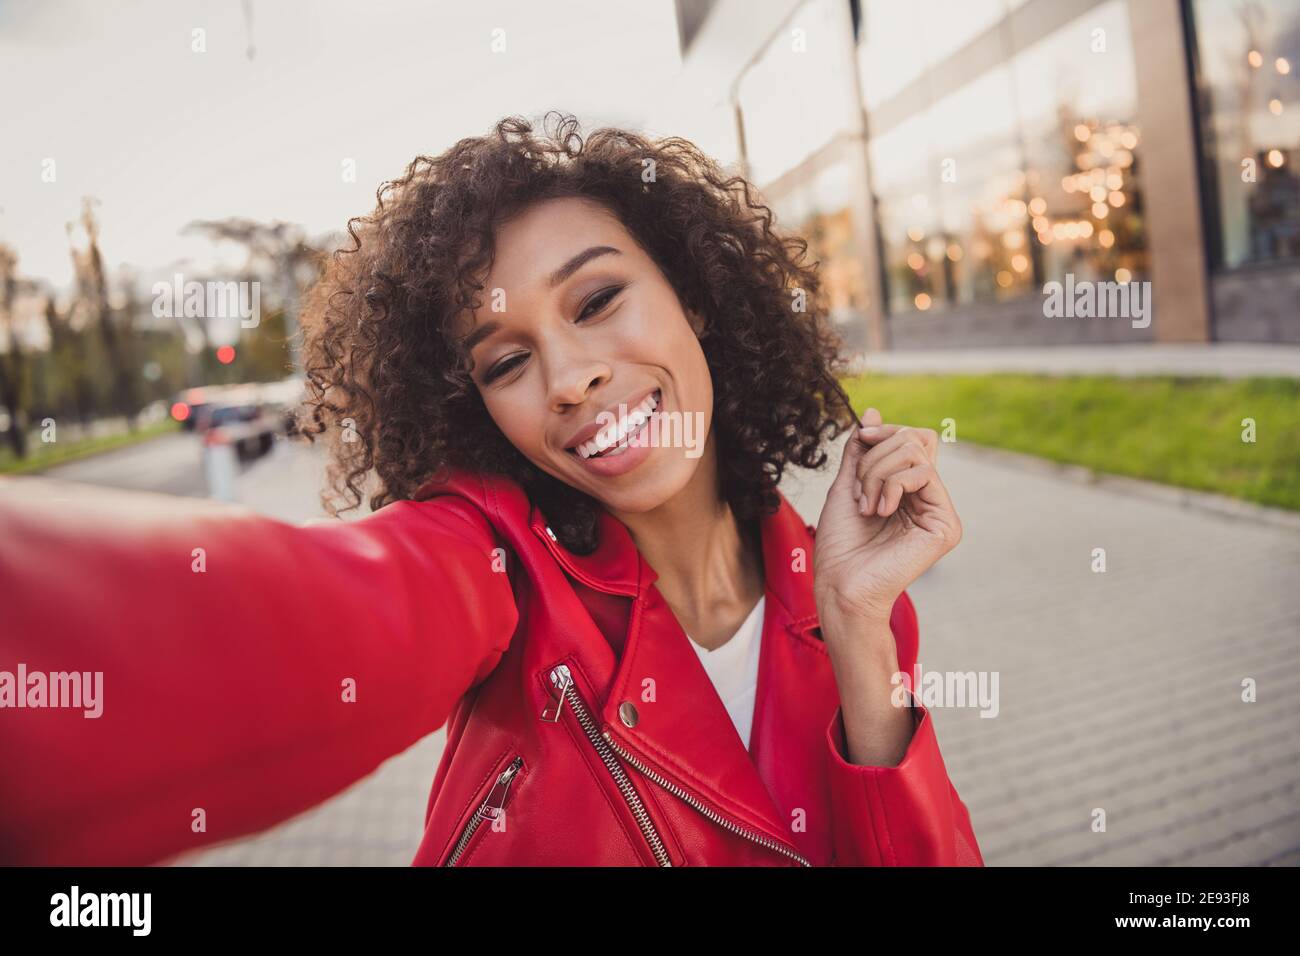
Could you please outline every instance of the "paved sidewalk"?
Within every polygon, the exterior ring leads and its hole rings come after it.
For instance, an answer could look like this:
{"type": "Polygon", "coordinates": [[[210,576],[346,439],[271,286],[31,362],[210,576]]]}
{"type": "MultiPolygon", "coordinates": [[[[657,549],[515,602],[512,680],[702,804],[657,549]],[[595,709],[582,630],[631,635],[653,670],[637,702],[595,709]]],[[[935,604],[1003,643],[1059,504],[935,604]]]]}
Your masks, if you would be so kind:
{"type": "Polygon", "coordinates": [[[1006,348],[976,348],[890,351],[859,354],[856,368],[891,374],[920,373],[977,374],[996,372],[1059,375],[1114,375],[1118,376],[1163,375],[1227,377],[1270,376],[1300,378],[1300,346],[1216,343],[1212,344],[1151,344],[1006,348]]]}
{"type": "MultiPolygon", "coordinates": [[[[1000,712],[988,720],[973,709],[932,709],[948,769],[969,811],[989,865],[1300,864],[1300,535],[1295,531],[1122,494],[944,445],[940,464],[967,529],[962,545],[911,589],[920,614],[922,669],[999,672],[1000,712]],[[1241,703],[1241,681],[1256,680],[1258,703],[1241,703]],[[1107,572],[1092,573],[1092,550],[1106,548],[1107,572]],[[1090,830],[1095,807],[1106,811],[1106,833],[1090,830]]],[[[330,802],[258,837],[198,854],[199,864],[408,864],[418,844],[424,806],[444,737],[440,731],[330,802]]],[[[816,523],[834,464],[822,473],[793,473],[783,488],[808,521],[816,523]]]]}
{"type": "MultiPolygon", "coordinates": [[[[991,865],[1219,865],[1300,863],[1300,547],[1297,531],[1197,511],[1076,483],[944,446],[939,463],[965,526],[964,542],[911,589],[920,614],[922,669],[999,672],[1000,713],[990,720],[972,709],[932,710],[949,773],[968,808],[987,863],[991,865]],[[1240,702],[1244,678],[1257,681],[1258,703],[1240,702]],[[1106,811],[1106,833],[1090,831],[1094,807],[1106,811]],[[1092,551],[1106,550],[1107,572],[1092,573],[1092,551]]],[[[818,514],[832,473],[801,481],[796,501],[807,516],[818,514]]]]}

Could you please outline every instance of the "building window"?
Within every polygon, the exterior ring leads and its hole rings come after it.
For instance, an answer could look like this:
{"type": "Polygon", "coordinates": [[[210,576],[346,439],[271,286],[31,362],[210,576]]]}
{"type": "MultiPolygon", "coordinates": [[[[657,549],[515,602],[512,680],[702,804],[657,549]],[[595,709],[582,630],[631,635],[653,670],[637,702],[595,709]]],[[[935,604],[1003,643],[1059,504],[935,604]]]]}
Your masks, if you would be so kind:
{"type": "Polygon", "coordinates": [[[1131,281],[1148,272],[1139,174],[1140,133],[1136,125],[1136,87],[1127,6],[1124,0],[1111,0],[1036,36],[1017,37],[999,18],[1019,5],[985,2],[969,5],[964,18],[937,32],[934,49],[916,47],[928,34],[925,7],[869,3],[864,13],[862,64],[877,50],[882,61],[903,58],[906,85],[878,70],[863,73],[864,99],[868,104],[871,174],[886,277],[888,312],[898,314],[1021,297],[1070,272],[1080,278],[1131,281]]]}
{"type": "Polygon", "coordinates": [[[1140,179],[1141,140],[1136,122],[1136,82],[1127,7],[1123,0],[1109,0],[1016,54],[1013,64],[1015,93],[1022,119],[1026,158],[1027,203],[1036,256],[1043,282],[1063,280],[1068,272],[1083,281],[1126,281],[1147,276],[1148,260],[1140,179]]]}
{"type": "Polygon", "coordinates": [[[1192,8],[1197,68],[1197,96],[1201,126],[1206,193],[1213,258],[1220,267],[1230,269],[1251,264],[1300,259],[1300,5],[1293,0],[1193,0],[1192,8]]]}

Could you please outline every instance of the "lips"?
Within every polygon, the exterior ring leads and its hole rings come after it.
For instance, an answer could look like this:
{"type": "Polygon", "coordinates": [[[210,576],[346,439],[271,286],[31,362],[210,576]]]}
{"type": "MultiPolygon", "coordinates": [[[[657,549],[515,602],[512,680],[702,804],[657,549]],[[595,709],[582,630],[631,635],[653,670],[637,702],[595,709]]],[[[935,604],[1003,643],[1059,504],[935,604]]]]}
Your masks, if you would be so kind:
{"type": "Polygon", "coordinates": [[[628,440],[642,429],[662,403],[662,392],[656,388],[645,393],[636,404],[625,402],[604,413],[595,421],[581,429],[567,444],[566,451],[582,460],[620,455],[627,446],[628,440]],[[601,418],[613,418],[613,421],[602,424],[601,418]],[[618,409],[627,409],[626,414],[620,417],[618,409]]]}

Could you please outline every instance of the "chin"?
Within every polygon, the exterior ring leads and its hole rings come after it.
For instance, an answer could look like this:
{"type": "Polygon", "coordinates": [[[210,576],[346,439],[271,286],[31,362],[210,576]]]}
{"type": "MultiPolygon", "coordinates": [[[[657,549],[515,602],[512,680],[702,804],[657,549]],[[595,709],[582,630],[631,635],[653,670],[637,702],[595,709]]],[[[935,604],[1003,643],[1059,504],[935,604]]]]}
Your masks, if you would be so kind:
{"type": "Polygon", "coordinates": [[[645,474],[619,488],[598,488],[586,487],[582,489],[611,511],[638,514],[653,511],[672,499],[688,485],[695,473],[696,463],[688,460],[682,466],[667,468],[647,469],[645,474]]]}

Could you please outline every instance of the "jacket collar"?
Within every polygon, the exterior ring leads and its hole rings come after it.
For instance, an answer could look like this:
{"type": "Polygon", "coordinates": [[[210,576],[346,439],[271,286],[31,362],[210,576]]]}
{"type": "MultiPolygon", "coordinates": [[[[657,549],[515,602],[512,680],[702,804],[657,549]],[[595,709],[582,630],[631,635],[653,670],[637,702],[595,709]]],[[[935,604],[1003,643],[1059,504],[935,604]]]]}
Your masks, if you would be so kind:
{"type": "MultiPolygon", "coordinates": [[[[600,544],[591,554],[581,555],[564,548],[550,531],[541,512],[534,507],[530,516],[530,524],[545,540],[556,559],[571,575],[598,590],[637,598],[658,581],[658,574],[641,556],[626,526],[602,508],[599,515],[600,544]]],[[[811,588],[812,546],[810,530],[786,498],[778,490],[779,506],[776,512],[764,516],[760,523],[761,545],[767,585],[798,626],[815,627],[816,610],[811,588]],[[808,581],[801,580],[799,574],[807,574],[808,581]]]]}
{"type": "MultiPolygon", "coordinates": [[[[599,512],[599,546],[587,556],[570,551],[562,545],[548,527],[546,518],[515,482],[501,476],[480,474],[452,467],[448,478],[428,481],[415,496],[418,500],[436,493],[457,493],[475,502],[500,523],[516,526],[526,523],[570,575],[596,590],[636,598],[658,579],[657,572],[642,559],[626,526],[602,508],[599,512]]],[[[810,630],[816,626],[816,609],[811,587],[812,561],[811,526],[807,525],[778,489],[779,509],[761,518],[760,529],[767,585],[789,614],[794,625],[810,630]]]]}

